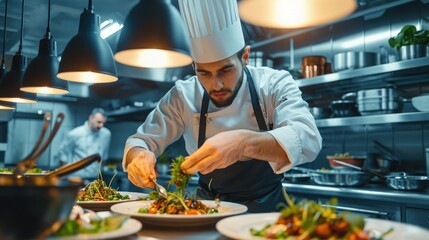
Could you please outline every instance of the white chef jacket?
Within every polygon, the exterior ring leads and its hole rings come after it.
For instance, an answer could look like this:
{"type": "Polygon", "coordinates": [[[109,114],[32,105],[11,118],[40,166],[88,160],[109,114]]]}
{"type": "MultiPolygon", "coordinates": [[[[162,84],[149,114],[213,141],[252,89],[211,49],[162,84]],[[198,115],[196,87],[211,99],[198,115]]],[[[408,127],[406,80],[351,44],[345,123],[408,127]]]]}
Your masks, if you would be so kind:
{"type": "MultiPolygon", "coordinates": [[[[276,173],[281,173],[297,165],[312,161],[316,158],[321,148],[322,139],[316,126],[314,118],[308,110],[308,104],[302,99],[300,90],[289,72],[265,67],[256,67],[247,66],[252,76],[266,123],[272,126],[272,130],[268,131],[277,141],[287,154],[292,164],[269,163],[276,173]]],[[[204,90],[195,75],[187,80],[179,80],[175,82],[175,86],[160,100],[157,106],[148,116],[144,123],[137,129],[137,133],[127,139],[124,152],[123,167],[125,169],[125,157],[129,149],[137,146],[153,151],[157,157],[163,152],[165,148],[183,135],[187,152],[191,154],[198,149],[198,136],[200,112],[204,90]]],[[[230,106],[218,108],[210,102],[207,116],[206,137],[209,138],[220,132],[237,129],[244,129],[260,131],[254,114],[249,91],[246,74],[243,73],[243,80],[236,97],[230,106]]]]}
{"type": "MultiPolygon", "coordinates": [[[[75,128],[68,132],[60,144],[59,151],[55,158],[58,161],[67,164],[72,163],[89,156],[98,153],[100,154],[102,160],[106,160],[108,157],[109,145],[110,147],[111,134],[110,130],[104,127],[97,132],[93,132],[88,126],[88,120],[82,125],[75,128]]],[[[81,177],[87,179],[97,179],[100,167],[100,162],[94,162],[86,167],[67,176],[72,176],[81,177]]]]}

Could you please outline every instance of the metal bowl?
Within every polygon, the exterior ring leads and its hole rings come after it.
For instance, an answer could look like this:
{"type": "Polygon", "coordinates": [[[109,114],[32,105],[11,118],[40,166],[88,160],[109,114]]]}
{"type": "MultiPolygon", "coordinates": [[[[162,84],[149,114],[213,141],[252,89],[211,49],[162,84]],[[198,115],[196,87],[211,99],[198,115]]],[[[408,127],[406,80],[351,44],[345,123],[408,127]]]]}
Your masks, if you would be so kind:
{"type": "Polygon", "coordinates": [[[342,186],[346,187],[357,186],[362,186],[368,183],[372,176],[362,172],[352,171],[320,171],[318,172],[314,172],[310,173],[311,178],[315,183],[320,185],[335,186],[342,186]]]}
{"type": "Polygon", "coordinates": [[[401,190],[422,190],[426,189],[429,185],[429,178],[426,176],[392,176],[386,178],[386,182],[388,186],[394,189],[401,190]]]}

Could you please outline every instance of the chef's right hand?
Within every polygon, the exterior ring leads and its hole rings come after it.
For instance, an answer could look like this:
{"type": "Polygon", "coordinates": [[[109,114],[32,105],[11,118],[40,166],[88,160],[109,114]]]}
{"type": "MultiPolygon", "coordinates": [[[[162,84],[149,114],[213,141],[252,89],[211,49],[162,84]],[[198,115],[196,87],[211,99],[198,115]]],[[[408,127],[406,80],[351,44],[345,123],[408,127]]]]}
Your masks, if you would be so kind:
{"type": "Polygon", "coordinates": [[[150,176],[157,176],[156,169],[155,171],[156,158],[154,153],[145,149],[137,147],[134,147],[129,150],[127,154],[126,159],[128,164],[127,169],[128,175],[128,179],[135,185],[142,188],[155,188],[154,183],[150,176]]]}

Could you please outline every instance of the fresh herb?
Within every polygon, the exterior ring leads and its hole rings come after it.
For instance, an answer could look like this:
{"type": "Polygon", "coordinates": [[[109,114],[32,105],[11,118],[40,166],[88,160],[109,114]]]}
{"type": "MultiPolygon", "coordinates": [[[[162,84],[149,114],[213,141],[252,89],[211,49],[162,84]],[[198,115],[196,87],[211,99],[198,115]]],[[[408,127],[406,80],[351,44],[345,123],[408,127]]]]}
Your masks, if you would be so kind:
{"type": "Polygon", "coordinates": [[[389,43],[390,47],[395,48],[398,52],[402,46],[405,46],[417,44],[429,44],[429,31],[425,30],[421,30],[417,31],[416,27],[413,25],[404,25],[400,32],[398,33],[396,37],[393,37],[388,40],[388,45],[389,43]]]}
{"type": "Polygon", "coordinates": [[[174,159],[173,159],[171,164],[170,167],[171,179],[168,184],[172,184],[176,186],[177,191],[185,191],[185,190],[190,178],[191,178],[191,174],[187,174],[182,171],[180,166],[185,160],[184,156],[179,156],[174,159]]]}
{"type": "Polygon", "coordinates": [[[129,195],[122,195],[115,189],[111,188],[111,184],[113,179],[116,175],[118,173],[115,173],[110,182],[108,186],[101,176],[101,173],[99,179],[95,180],[87,185],[85,188],[78,193],[78,201],[107,201],[126,200],[130,198],[129,195]]]}

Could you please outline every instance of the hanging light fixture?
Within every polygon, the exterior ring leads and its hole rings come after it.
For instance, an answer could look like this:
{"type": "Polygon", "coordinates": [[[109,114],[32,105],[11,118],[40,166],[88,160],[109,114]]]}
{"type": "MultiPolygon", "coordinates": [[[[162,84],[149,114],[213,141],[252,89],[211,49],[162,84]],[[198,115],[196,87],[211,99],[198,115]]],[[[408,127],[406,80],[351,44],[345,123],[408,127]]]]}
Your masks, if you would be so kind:
{"type": "Polygon", "coordinates": [[[39,41],[39,53],[29,64],[25,73],[21,89],[23,91],[35,93],[52,94],[65,94],[69,93],[68,88],[68,82],[57,78],[56,74],[58,73],[59,61],[57,58],[57,44],[55,40],[53,40],[50,29],[51,0],[48,0],[48,22],[45,37],[39,41]]]}
{"type": "MultiPolygon", "coordinates": [[[[24,12],[25,0],[22,0],[21,25],[20,42],[18,51],[13,57],[11,69],[2,79],[0,87],[0,101],[14,102],[19,103],[37,103],[36,94],[24,92],[20,90],[26,66],[27,58],[22,55],[23,28],[24,16],[24,12]]],[[[5,34],[6,32],[6,21],[5,23],[5,34]]],[[[6,12],[5,17],[6,19],[6,12]]],[[[5,43],[5,36],[4,41],[5,43]]]]}
{"type": "Polygon", "coordinates": [[[141,0],[130,12],[126,19],[119,39],[115,56],[116,61],[123,64],[136,67],[155,68],[169,68],[185,66],[192,63],[192,58],[190,55],[190,40],[186,33],[187,32],[179,12],[168,0],[141,0]]]}
{"type": "Polygon", "coordinates": [[[357,5],[356,0],[243,0],[238,3],[240,18],[244,21],[257,26],[272,28],[301,28],[314,26],[324,24],[344,17],[350,14],[356,9],[357,5]]]}
{"type": "Polygon", "coordinates": [[[66,80],[75,82],[98,83],[106,83],[113,82],[118,80],[116,66],[113,56],[113,52],[105,39],[100,38],[100,16],[95,14],[93,10],[92,0],[88,0],[88,9],[84,9],[83,13],[80,16],[80,21],[78,34],[73,37],[67,45],[63,53],[59,67],[59,71],[56,77],[66,80]]]}
{"type": "Polygon", "coordinates": [[[0,110],[12,110],[16,108],[16,104],[15,103],[7,102],[0,101],[0,110]]]}

